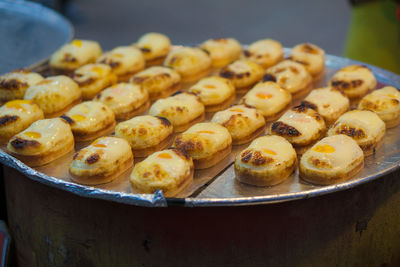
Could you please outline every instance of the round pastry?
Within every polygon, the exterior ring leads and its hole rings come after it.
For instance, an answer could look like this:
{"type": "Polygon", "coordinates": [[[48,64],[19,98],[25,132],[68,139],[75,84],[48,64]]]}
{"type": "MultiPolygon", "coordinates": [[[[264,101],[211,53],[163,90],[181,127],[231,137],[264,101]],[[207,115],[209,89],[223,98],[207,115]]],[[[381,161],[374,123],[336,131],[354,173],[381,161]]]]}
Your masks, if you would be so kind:
{"type": "Polygon", "coordinates": [[[321,88],[312,90],[308,96],[302,101],[302,105],[305,105],[317,111],[324,119],[326,124],[330,125],[336,121],[342,114],[349,110],[350,106],[350,102],[343,92],[336,89],[332,87],[321,88]]]}
{"type": "Polygon", "coordinates": [[[97,64],[88,64],[81,67],[76,70],[75,71],[72,77],[74,81],[78,84],[82,92],[82,98],[85,100],[89,100],[95,97],[101,90],[114,84],[117,82],[117,77],[112,71],[111,67],[105,64],[95,63],[97,64]]]}
{"type": "Polygon", "coordinates": [[[44,79],[40,74],[32,72],[25,70],[17,70],[10,73],[7,73],[0,76],[0,101],[7,101],[17,99],[22,99],[28,87],[32,86],[38,83],[44,79]]]}
{"type": "Polygon", "coordinates": [[[276,83],[268,81],[259,83],[244,96],[239,102],[247,106],[255,108],[265,117],[266,121],[270,121],[275,119],[290,105],[292,97],[291,95],[287,90],[283,89],[276,83]]]}
{"type": "Polygon", "coordinates": [[[154,66],[140,72],[134,75],[130,81],[131,83],[136,84],[141,86],[148,91],[151,102],[158,99],[167,97],[172,94],[179,90],[181,86],[181,79],[179,74],[174,70],[170,68],[159,66],[154,66]]]}
{"type": "Polygon", "coordinates": [[[63,46],[58,50],[51,55],[49,63],[51,69],[54,74],[63,74],[68,75],[72,74],[74,70],[84,65],[95,62],[97,58],[101,55],[102,51],[101,47],[96,41],[80,40],[76,39],[71,42],[63,46]]]}
{"type": "Polygon", "coordinates": [[[261,80],[263,75],[264,69],[259,65],[249,60],[245,60],[241,59],[243,60],[238,60],[227,66],[223,68],[220,72],[220,76],[228,79],[232,81],[236,89],[237,94],[244,93],[248,91],[254,84],[261,80]]]}
{"type": "Polygon", "coordinates": [[[387,86],[381,89],[376,90],[369,94],[364,97],[359,104],[358,109],[362,109],[371,110],[375,112],[385,123],[387,128],[391,128],[397,126],[400,122],[400,92],[395,87],[387,86]]]}
{"type": "Polygon", "coordinates": [[[269,39],[260,40],[255,42],[251,44],[244,50],[244,57],[260,65],[265,69],[270,67],[276,64],[283,59],[283,48],[281,44],[277,41],[269,39]]]}
{"type": "Polygon", "coordinates": [[[295,46],[291,51],[290,59],[303,65],[306,69],[313,77],[315,79],[319,79],[324,75],[325,69],[325,54],[324,50],[317,46],[313,44],[307,43],[303,43],[295,46]]]}
{"type": "Polygon", "coordinates": [[[385,132],[385,124],[379,117],[375,112],[367,110],[353,110],[343,114],[334,124],[329,130],[328,133],[329,136],[340,134],[344,134],[349,136],[353,138],[361,148],[364,152],[365,156],[372,155],[381,143],[383,139],[385,132]]]}
{"type": "Polygon", "coordinates": [[[281,136],[285,138],[295,147],[298,154],[301,154],[312,145],[321,138],[322,138],[326,131],[326,126],[324,121],[321,115],[314,110],[305,106],[301,105],[293,108],[284,113],[278,120],[271,125],[271,133],[277,135],[281,136]]]}
{"type": "Polygon", "coordinates": [[[141,162],[136,164],[130,176],[130,182],[133,190],[138,190],[143,193],[153,193],[157,190],[162,190],[164,197],[173,197],[193,181],[193,176],[194,172],[192,159],[186,152],[175,148],[169,148],[169,149],[157,152],[151,155],[141,162]]]}
{"type": "Polygon", "coordinates": [[[40,119],[43,119],[44,117],[43,111],[34,103],[28,100],[13,100],[8,102],[0,108],[0,144],[7,144],[8,140],[13,136],[29,127],[32,123],[40,119]]]}
{"type": "Polygon", "coordinates": [[[254,140],[250,145],[250,146],[238,154],[234,163],[236,179],[244,183],[257,186],[272,186],[281,183],[291,175],[296,168],[297,162],[297,155],[291,144],[284,138],[279,136],[263,136],[254,140]]]}
{"type": "Polygon", "coordinates": [[[221,110],[226,108],[230,106],[234,102],[235,98],[235,88],[233,84],[230,80],[217,76],[212,76],[204,78],[190,88],[188,91],[198,96],[201,100],[205,107],[205,112],[213,112],[221,110]]]}
{"type": "Polygon", "coordinates": [[[266,124],[264,118],[256,109],[248,107],[244,105],[235,105],[225,110],[215,113],[211,121],[220,124],[226,128],[231,135],[233,145],[245,144],[251,141],[258,136],[264,133],[265,128],[266,124]]]}
{"type": "Polygon", "coordinates": [[[212,63],[211,59],[207,53],[200,48],[192,47],[182,47],[171,51],[166,58],[164,62],[164,66],[170,67],[177,71],[181,76],[183,82],[191,82],[196,81],[205,76],[210,72],[212,63]]]}
{"type": "Polygon", "coordinates": [[[217,68],[223,67],[238,59],[240,56],[242,49],[240,43],[236,39],[230,38],[220,38],[218,39],[210,39],[201,44],[201,48],[207,51],[210,55],[212,62],[212,67],[217,68]]]}
{"type": "Polygon", "coordinates": [[[172,123],[175,132],[183,132],[191,126],[196,123],[204,120],[205,114],[205,110],[204,106],[199,98],[193,94],[189,93],[181,93],[164,99],[160,99],[155,102],[151,107],[149,111],[149,115],[164,117],[168,119],[172,123]]]}
{"type": "Polygon", "coordinates": [[[370,91],[375,89],[377,83],[374,74],[366,66],[356,65],[350,65],[343,68],[336,72],[330,81],[329,85],[344,92],[349,99],[353,101],[363,97],[365,95],[370,91]]]}
{"type": "Polygon", "coordinates": [[[100,136],[108,134],[112,132],[116,124],[114,114],[112,110],[107,106],[100,102],[88,101],[82,103],[75,106],[61,117],[70,123],[72,131],[74,135],[76,141],[85,141],[92,140],[100,136]]]}
{"type": "Polygon", "coordinates": [[[43,80],[35,85],[29,87],[26,91],[24,98],[26,100],[31,100],[37,104],[43,111],[46,118],[55,117],[59,116],[66,112],[73,106],[81,101],[81,91],[78,85],[70,78],[66,76],[61,75],[59,76],[55,76],[49,77],[43,80]]]}
{"type": "Polygon", "coordinates": [[[136,73],[144,69],[145,67],[145,59],[142,52],[138,48],[131,46],[121,46],[115,48],[110,51],[105,53],[97,59],[97,63],[103,63],[109,65],[112,69],[113,73],[117,75],[119,81],[128,81],[136,73]]]}
{"type": "Polygon", "coordinates": [[[73,180],[81,184],[90,185],[94,185],[107,183],[113,180],[133,165],[134,158],[129,144],[123,139],[115,137],[101,137],[94,141],[93,143],[77,152],[74,156],[69,168],[72,180],[73,180]]]}
{"type": "Polygon", "coordinates": [[[94,101],[99,101],[103,103],[109,107],[114,112],[116,120],[125,120],[129,119],[146,111],[150,105],[149,96],[147,91],[140,86],[128,83],[118,83],[104,90],[97,95],[94,101]]]}
{"type": "Polygon", "coordinates": [[[302,155],[299,166],[299,176],[306,181],[318,185],[328,185],[348,180],[358,173],[363,168],[364,162],[364,153],[353,139],[345,135],[340,134],[324,138],[318,142],[310,149],[302,155]]]}
{"type": "Polygon", "coordinates": [[[51,119],[47,119],[39,120],[31,124],[28,128],[14,136],[9,141],[7,147],[9,153],[31,167],[40,166],[48,163],[66,154],[74,149],[74,138],[69,124],[64,120],[60,118],[55,118],[51,119]]]}
{"type": "Polygon", "coordinates": [[[131,145],[135,157],[145,157],[155,152],[163,149],[171,145],[173,133],[173,126],[166,118],[147,115],[144,116],[138,116],[118,124],[115,129],[115,136],[125,139],[131,145]]]}
{"type": "Polygon", "coordinates": [[[150,32],[143,35],[139,39],[135,45],[143,52],[144,57],[146,61],[146,65],[148,66],[161,65],[169,52],[171,48],[171,44],[170,40],[166,35],[159,33],[150,32]]]}
{"type": "Polygon", "coordinates": [[[303,65],[299,63],[289,60],[285,60],[280,62],[276,65],[267,69],[263,79],[265,81],[272,81],[277,83],[283,88],[287,90],[292,94],[293,98],[298,98],[302,96],[310,91],[312,87],[312,77],[303,65]]]}
{"type": "Polygon", "coordinates": [[[204,169],[213,166],[230,154],[232,146],[232,139],[228,130],[224,127],[216,123],[209,122],[207,123],[199,123],[192,126],[186,131],[175,138],[174,143],[174,147],[184,150],[192,157],[195,169],[204,169]]]}

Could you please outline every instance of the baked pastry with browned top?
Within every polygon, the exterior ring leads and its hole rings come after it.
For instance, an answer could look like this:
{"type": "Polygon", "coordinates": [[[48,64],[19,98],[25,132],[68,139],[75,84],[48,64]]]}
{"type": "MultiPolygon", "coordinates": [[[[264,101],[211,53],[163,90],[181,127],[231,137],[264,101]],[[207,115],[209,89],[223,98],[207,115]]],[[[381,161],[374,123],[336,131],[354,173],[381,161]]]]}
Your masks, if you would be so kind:
{"type": "Polygon", "coordinates": [[[270,39],[264,39],[255,42],[251,44],[244,50],[244,57],[260,65],[265,69],[266,69],[276,64],[283,59],[283,48],[281,44],[277,41],[270,39]]]}
{"type": "Polygon", "coordinates": [[[43,111],[36,104],[29,100],[12,100],[3,105],[0,109],[0,144],[6,144],[11,137],[27,128],[34,122],[40,119],[43,119],[44,117],[43,111]]]}
{"type": "Polygon", "coordinates": [[[353,138],[361,148],[364,152],[365,156],[373,154],[374,152],[382,142],[384,134],[386,129],[385,124],[379,117],[375,112],[367,110],[353,110],[342,114],[329,130],[328,133],[329,136],[340,134],[344,134],[349,136],[353,138]]]}
{"type": "Polygon", "coordinates": [[[363,168],[364,162],[364,155],[362,150],[353,139],[345,135],[340,134],[323,138],[323,139],[316,143],[313,147],[303,154],[300,161],[299,168],[299,176],[304,180],[311,183],[319,185],[328,185],[346,181],[354,176],[363,168]]]}
{"type": "Polygon", "coordinates": [[[70,126],[67,121],[61,118],[55,118],[49,119],[38,120],[31,124],[28,128],[12,137],[9,141],[7,147],[8,152],[26,164],[32,167],[44,165],[66,154],[74,149],[74,138],[70,126]]]}
{"type": "Polygon", "coordinates": [[[75,106],[61,117],[70,123],[72,131],[74,135],[76,141],[85,141],[92,140],[96,138],[113,132],[114,128],[116,124],[115,120],[115,116],[112,110],[106,105],[100,102],[91,101],[87,101],[82,103],[75,106]]]}
{"type": "Polygon", "coordinates": [[[397,126],[400,122],[400,93],[398,89],[390,86],[387,86],[381,89],[376,90],[369,94],[364,97],[360,102],[357,109],[364,109],[374,111],[385,123],[387,128],[391,128],[397,126]]]}
{"type": "Polygon", "coordinates": [[[219,124],[223,126],[228,130],[231,135],[233,145],[245,144],[251,141],[258,136],[264,133],[265,128],[266,124],[264,118],[256,109],[248,107],[244,105],[234,105],[227,109],[219,112],[215,113],[211,121],[219,124]]]}
{"type": "Polygon", "coordinates": [[[171,148],[169,149],[160,151],[154,153],[141,162],[136,164],[130,176],[130,181],[133,191],[139,190],[142,193],[153,193],[157,190],[162,190],[164,197],[172,197],[180,192],[193,181],[194,168],[192,159],[186,152],[176,148],[171,148]]]}
{"type": "Polygon", "coordinates": [[[0,76],[0,101],[7,101],[17,99],[22,99],[27,89],[28,88],[38,83],[44,79],[40,74],[26,70],[20,69],[22,70],[16,70],[12,72],[4,74],[0,76]]]}
{"type": "Polygon", "coordinates": [[[142,116],[138,116],[118,124],[115,129],[115,136],[122,138],[128,141],[128,142],[132,148],[135,157],[144,157],[163,149],[171,145],[173,136],[173,126],[166,118],[147,115],[142,116]]]}
{"type": "Polygon", "coordinates": [[[193,159],[195,169],[204,169],[213,166],[225,158],[231,152],[232,144],[232,139],[228,130],[224,127],[216,123],[199,123],[192,126],[186,131],[175,138],[174,146],[187,152],[193,159]]]}
{"type": "Polygon", "coordinates": [[[201,48],[207,51],[210,55],[212,62],[212,67],[217,68],[223,67],[238,59],[240,56],[242,49],[240,43],[236,39],[230,38],[219,38],[215,39],[211,39],[207,40],[200,45],[201,48]]]}
{"type": "Polygon", "coordinates": [[[97,63],[93,64],[88,64],[81,67],[76,70],[75,71],[72,77],[74,81],[78,84],[82,92],[82,98],[85,100],[89,100],[93,98],[102,90],[116,83],[117,81],[117,77],[112,71],[111,67],[105,64],[97,63]]]}
{"type": "Polygon", "coordinates": [[[317,46],[313,44],[309,43],[303,43],[299,44],[292,48],[291,52],[290,59],[299,63],[305,66],[306,70],[311,74],[314,79],[318,79],[324,75],[325,71],[325,54],[324,50],[317,46]]]}
{"type": "Polygon", "coordinates": [[[75,39],[71,42],[63,46],[55,52],[54,52],[50,58],[49,64],[51,69],[54,74],[58,74],[71,75],[73,71],[82,66],[90,63],[94,63],[101,54],[102,50],[98,42],[86,40],[75,39]]]}
{"type": "Polygon", "coordinates": [[[272,186],[281,183],[291,175],[296,168],[297,162],[297,157],[296,152],[291,145],[284,137],[270,135],[268,136],[263,136],[256,139],[250,144],[250,146],[238,154],[234,163],[236,178],[239,181],[248,184],[258,186],[272,186]]]}
{"type": "Polygon", "coordinates": [[[115,137],[101,137],[94,141],[93,143],[77,152],[74,156],[69,168],[72,180],[73,180],[81,184],[94,185],[107,183],[113,180],[133,165],[134,158],[129,144],[123,139],[115,137]]]}
{"type": "Polygon", "coordinates": [[[140,37],[136,44],[135,44],[142,52],[146,61],[146,66],[161,65],[167,55],[170,51],[171,47],[171,43],[169,38],[165,35],[160,33],[150,32],[140,37]]]}
{"type": "Polygon", "coordinates": [[[151,101],[154,101],[158,99],[167,97],[177,91],[181,88],[181,78],[179,74],[174,70],[170,68],[159,66],[155,66],[146,69],[136,74],[131,78],[130,82],[140,86],[147,90],[151,101]]]}

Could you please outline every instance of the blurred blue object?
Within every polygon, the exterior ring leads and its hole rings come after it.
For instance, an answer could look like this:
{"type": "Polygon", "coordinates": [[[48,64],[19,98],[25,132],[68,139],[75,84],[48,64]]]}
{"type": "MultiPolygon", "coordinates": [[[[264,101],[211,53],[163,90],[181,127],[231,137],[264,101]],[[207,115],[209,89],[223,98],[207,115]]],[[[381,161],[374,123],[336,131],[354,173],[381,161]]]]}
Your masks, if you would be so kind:
{"type": "Polygon", "coordinates": [[[11,71],[18,68],[29,66],[44,60],[50,56],[56,49],[70,40],[73,35],[73,28],[69,21],[56,12],[41,5],[36,3],[25,1],[18,1],[2,0],[0,3],[0,35],[2,40],[0,43],[0,74],[11,71]]]}
{"type": "Polygon", "coordinates": [[[0,220],[0,267],[7,267],[9,263],[8,260],[9,260],[8,256],[9,252],[9,248],[11,240],[10,236],[9,235],[8,230],[5,223],[4,222],[0,220]]]}

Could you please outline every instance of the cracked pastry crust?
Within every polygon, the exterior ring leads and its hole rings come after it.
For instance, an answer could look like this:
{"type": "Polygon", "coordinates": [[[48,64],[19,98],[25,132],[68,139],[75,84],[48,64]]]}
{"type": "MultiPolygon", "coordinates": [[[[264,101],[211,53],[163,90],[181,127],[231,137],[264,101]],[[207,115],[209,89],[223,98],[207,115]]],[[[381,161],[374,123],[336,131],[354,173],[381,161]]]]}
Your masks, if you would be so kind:
{"type": "Polygon", "coordinates": [[[74,149],[74,138],[69,124],[64,120],[60,118],[54,118],[52,119],[47,119],[39,120],[31,124],[28,128],[12,137],[9,141],[7,147],[8,152],[31,167],[44,165],[66,154],[74,149]]]}
{"type": "Polygon", "coordinates": [[[215,68],[220,68],[225,66],[238,59],[239,59],[242,49],[240,43],[236,39],[230,38],[219,38],[215,39],[211,39],[207,40],[200,45],[201,48],[207,51],[210,55],[212,62],[212,66],[215,68]]]}
{"type": "Polygon", "coordinates": [[[13,136],[29,127],[32,123],[36,121],[44,118],[43,111],[36,104],[29,100],[12,100],[3,105],[0,109],[0,144],[7,144],[8,140],[13,136]]]}
{"type": "Polygon", "coordinates": [[[74,156],[69,168],[72,180],[73,180],[81,184],[94,185],[107,183],[113,180],[133,165],[134,158],[130,147],[126,140],[115,137],[101,137],[94,141],[93,143],[77,152],[74,156]]]}
{"type": "Polygon", "coordinates": [[[199,123],[194,125],[184,132],[175,137],[174,146],[187,152],[193,159],[195,169],[204,169],[213,166],[226,157],[231,152],[232,144],[232,139],[228,130],[224,127],[216,123],[209,122],[207,123],[199,123]]]}
{"type": "Polygon", "coordinates": [[[242,151],[237,156],[234,163],[236,178],[239,181],[248,184],[258,186],[272,186],[281,183],[291,175],[296,168],[297,162],[297,157],[296,152],[290,143],[283,137],[269,135],[271,136],[263,136],[256,139],[249,145],[249,147],[242,151]]]}
{"type": "Polygon", "coordinates": [[[135,157],[145,157],[155,152],[163,149],[172,144],[173,126],[166,118],[147,115],[144,116],[138,116],[127,121],[122,122],[117,125],[115,129],[115,136],[125,139],[131,145],[135,157]]]}
{"type": "Polygon", "coordinates": [[[243,52],[245,58],[254,62],[260,65],[265,69],[277,64],[277,63],[283,59],[283,48],[280,42],[270,39],[264,39],[255,42],[249,45],[243,52]]]}
{"type": "Polygon", "coordinates": [[[0,76],[0,101],[7,101],[17,99],[22,99],[26,91],[29,87],[38,83],[44,79],[40,74],[26,70],[20,69],[22,70],[16,70],[12,72],[4,74],[0,76]]]}
{"type": "Polygon", "coordinates": [[[136,74],[131,78],[130,82],[137,85],[141,86],[148,91],[151,102],[158,99],[167,97],[179,90],[181,86],[181,78],[179,74],[174,70],[170,68],[159,66],[154,66],[140,72],[136,74]]]}
{"type": "Polygon", "coordinates": [[[333,125],[328,132],[328,136],[340,134],[344,134],[354,139],[364,152],[364,155],[367,156],[373,154],[374,152],[382,142],[386,129],[385,124],[379,117],[375,112],[367,110],[353,110],[343,114],[333,125]]]}
{"type": "Polygon", "coordinates": [[[97,58],[102,54],[102,50],[98,42],[86,40],[75,39],[71,42],[63,46],[55,52],[53,54],[50,58],[49,64],[51,69],[54,74],[61,74],[68,75],[72,74],[74,70],[84,65],[95,62],[97,58]]]}
{"type": "Polygon", "coordinates": [[[43,111],[46,118],[55,117],[59,116],[66,112],[74,105],[81,101],[81,91],[77,83],[76,83],[70,78],[66,76],[61,75],[59,76],[55,76],[49,77],[30,87],[26,91],[24,98],[26,100],[31,100],[37,104],[43,111]]]}
{"type": "Polygon", "coordinates": [[[309,43],[303,43],[295,46],[291,51],[290,59],[301,64],[305,66],[306,70],[311,74],[314,79],[318,79],[324,75],[325,71],[325,54],[324,50],[317,46],[313,44],[309,43]]]}
{"type": "Polygon", "coordinates": [[[140,37],[134,45],[139,48],[142,52],[146,61],[146,66],[161,65],[167,55],[171,49],[171,44],[170,39],[165,35],[160,33],[150,32],[140,37]]]}
{"type": "Polygon", "coordinates": [[[326,137],[318,142],[310,149],[304,153],[300,161],[299,168],[299,176],[304,180],[311,183],[319,185],[328,185],[345,181],[351,178],[359,172],[363,168],[364,162],[364,155],[362,150],[353,139],[345,135],[342,134],[326,137]]]}
{"type": "Polygon", "coordinates": [[[156,152],[151,155],[141,162],[136,164],[130,176],[130,182],[133,190],[138,190],[143,193],[153,193],[157,190],[162,190],[165,197],[173,197],[185,188],[189,184],[193,181],[193,177],[194,171],[192,158],[185,151],[175,148],[169,148],[169,149],[156,152]]]}

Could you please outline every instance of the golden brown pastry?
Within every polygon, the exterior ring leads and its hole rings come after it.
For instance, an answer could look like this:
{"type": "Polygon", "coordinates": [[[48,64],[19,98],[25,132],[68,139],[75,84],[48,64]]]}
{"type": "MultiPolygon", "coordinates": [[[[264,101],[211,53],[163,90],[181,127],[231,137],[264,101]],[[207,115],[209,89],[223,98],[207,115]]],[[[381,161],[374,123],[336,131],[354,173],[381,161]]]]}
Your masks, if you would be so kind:
{"type": "Polygon", "coordinates": [[[129,144],[123,139],[115,137],[101,137],[93,142],[92,144],[82,149],[75,154],[69,168],[72,180],[73,180],[81,184],[94,185],[107,183],[113,180],[133,165],[134,158],[129,144]]]}
{"type": "Polygon", "coordinates": [[[324,50],[314,44],[308,43],[297,44],[291,51],[291,55],[290,56],[291,60],[292,60],[304,65],[307,70],[312,76],[314,79],[318,79],[324,75],[325,69],[325,54],[324,50]]]}
{"type": "Polygon", "coordinates": [[[240,56],[242,49],[240,43],[236,39],[230,38],[219,38],[217,39],[209,39],[202,43],[200,47],[205,50],[209,53],[212,61],[212,67],[217,68],[223,67],[238,59],[240,56]]]}
{"type": "Polygon", "coordinates": [[[244,183],[257,186],[272,186],[281,183],[291,175],[296,168],[297,162],[297,155],[291,144],[284,137],[269,135],[271,136],[263,136],[256,139],[250,144],[250,146],[237,155],[234,165],[237,180],[244,183]]]}
{"type": "Polygon", "coordinates": [[[150,32],[143,35],[139,39],[135,45],[143,52],[144,57],[146,61],[146,65],[148,66],[161,65],[169,52],[171,48],[171,44],[170,40],[166,35],[159,33],[150,32]]]}
{"type": "Polygon", "coordinates": [[[244,57],[260,65],[265,69],[266,69],[276,64],[283,59],[283,48],[281,44],[277,41],[269,39],[260,40],[255,42],[251,44],[244,50],[244,57]]]}
{"type": "Polygon", "coordinates": [[[26,91],[29,87],[38,83],[44,79],[40,74],[26,70],[20,69],[22,70],[17,70],[10,73],[7,73],[0,76],[0,101],[7,101],[17,99],[22,99],[26,91]]]}

